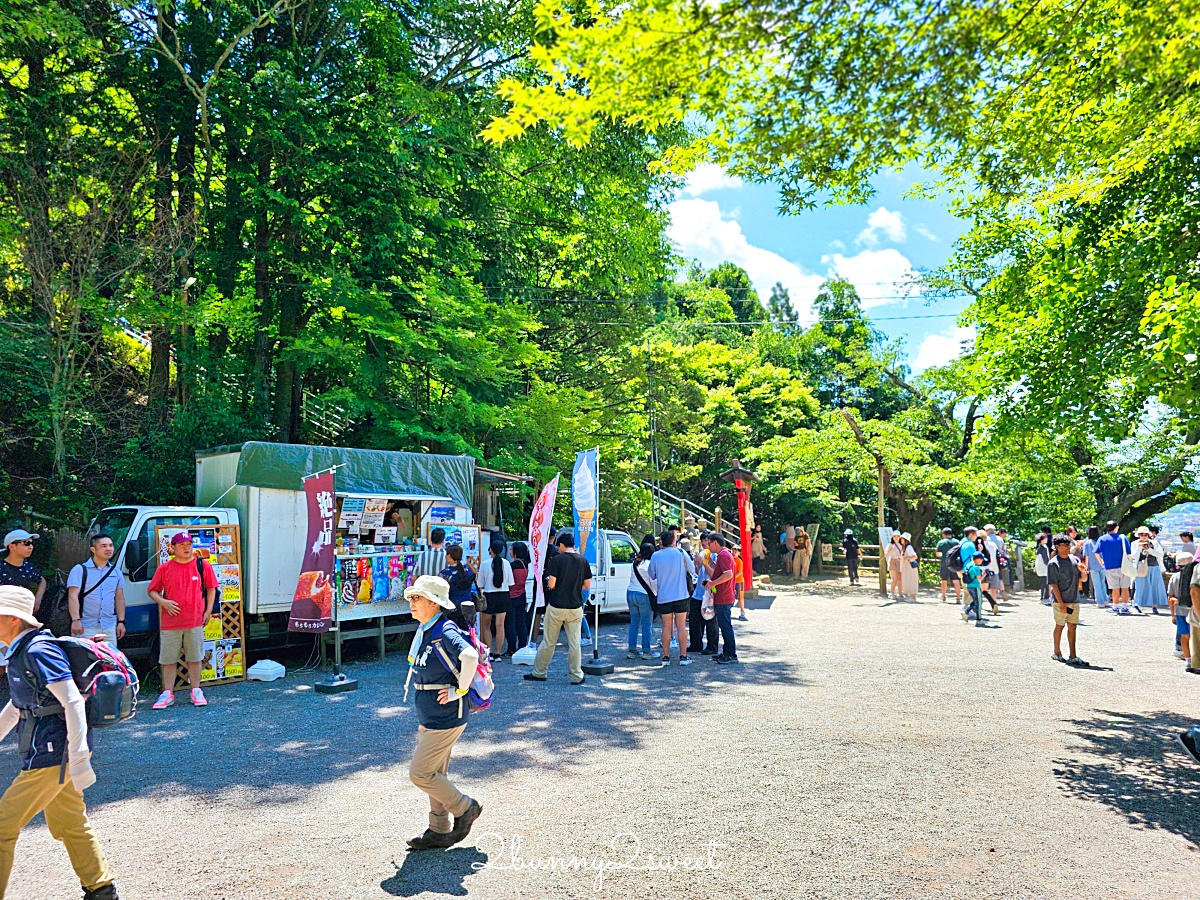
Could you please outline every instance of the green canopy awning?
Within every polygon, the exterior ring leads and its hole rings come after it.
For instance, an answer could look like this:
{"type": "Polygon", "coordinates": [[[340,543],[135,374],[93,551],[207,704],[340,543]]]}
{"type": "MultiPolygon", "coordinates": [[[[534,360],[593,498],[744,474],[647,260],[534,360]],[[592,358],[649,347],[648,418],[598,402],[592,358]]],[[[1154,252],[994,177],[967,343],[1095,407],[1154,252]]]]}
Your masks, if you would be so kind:
{"type": "MultiPolygon", "coordinates": [[[[303,476],[338,465],[335,475],[335,485],[338,492],[372,494],[382,497],[410,496],[448,499],[458,506],[470,509],[473,505],[475,461],[473,457],[259,442],[247,442],[241,445],[236,480],[238,484],[289,490],[302,490],[303,476]]],[[[223,452],[238,451],[234,448],[222,448],[223,452]]],[[[198,457],[210,454],[198,453],[198,457]]]]}

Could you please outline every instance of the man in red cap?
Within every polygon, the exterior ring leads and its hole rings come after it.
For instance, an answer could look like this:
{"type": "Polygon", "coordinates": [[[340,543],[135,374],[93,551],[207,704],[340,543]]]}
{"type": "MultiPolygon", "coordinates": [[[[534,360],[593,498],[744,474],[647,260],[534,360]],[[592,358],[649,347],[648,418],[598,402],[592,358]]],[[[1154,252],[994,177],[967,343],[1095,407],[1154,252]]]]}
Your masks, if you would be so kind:
{"type": "Polygon", "coordinates": [[[182,651],[187,665],[191,700],[195,706],[207,706],[207,701],[200,687],[204,640],[204,627],[210,616],[218,582],[212,566],[194,556],[192,538],[186,531],[174,535],[171,540],[172,557],[157,568],[149,586],[149,595],[160,607],[160,645],[159,662],[162,668],[163,690],[152,709],[165,709],[173,704],[177,665],[182,651]]]}

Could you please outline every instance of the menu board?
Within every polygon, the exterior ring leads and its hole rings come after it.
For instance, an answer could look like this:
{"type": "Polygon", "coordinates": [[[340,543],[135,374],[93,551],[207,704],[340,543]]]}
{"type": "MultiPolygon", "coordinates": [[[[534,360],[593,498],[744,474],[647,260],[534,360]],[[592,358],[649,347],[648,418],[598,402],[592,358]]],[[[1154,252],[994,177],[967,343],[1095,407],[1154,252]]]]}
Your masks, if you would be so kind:
{"type": "MultiPolygon", "coordinates": [[[[168,525],[155,527],[155,542],[159,555],[159,565],[167,563],[171,556],[170,539],[175,534],[185,530],[192,538],[194,554],[212,565],[217,578],[220,596],[220,614],[209,619],[205,626],[202,684],[224,683],[245,680],[244,618],[242,602],[244,598],[241,580],[239,527],[235,525],[203,526],[168,525]]],[[[181,657],[180,670],[177,674],[177,683],[186,683],[186,670],[181,657]]]]}
{"type": "Polygon", "coordinates": [[[349,534],[356,535],[360,533],[362,519],[366,502],[365,498],[343,498],[337,529],[346,529],[349,534]]]}
{"type": "Polygon", "coordinates": [[[384,518],[388,504],[387,498],[370,498],[365,501],[365,505],[359,529],[363,532],[382,527],[384,523],[384,518]]]}
{"type": "Polygon", "coordinates": [[[463,563],[470,562],[477,571],[482,561],[483,552],[482,543],[482,526],[474,524],[445,523],[438,526],[444,529],[446,546],[457,545],[463,546],[463,563]]]}

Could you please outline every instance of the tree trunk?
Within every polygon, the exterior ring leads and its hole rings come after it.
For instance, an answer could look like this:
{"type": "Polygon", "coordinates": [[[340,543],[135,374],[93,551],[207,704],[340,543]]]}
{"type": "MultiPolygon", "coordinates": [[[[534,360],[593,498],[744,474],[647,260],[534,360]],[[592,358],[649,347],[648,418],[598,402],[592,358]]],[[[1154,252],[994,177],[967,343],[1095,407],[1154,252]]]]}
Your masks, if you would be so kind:
{"type": "MultiPolygon", "coordinates": [[[[152,265],[151,286],[155,300],[162,306],[171,292],[173,229],[170,142],[164,136],[165,128],[156,128],[154,201],[152,265]]],[[[150,329],[151,347],[147,391],[151,414],[161,422],[166,422],[170,392],[170,359],[172,336],[171,324],[165,320],[152,325],[150,329]]]]}
{"type": "Polygon", "coordinates": [[[267,209],[262,198],[270,181],[272,165],[270,155],[264,151],[257,162],[258,201],[259,207],[255,212],[254,255],[254,279],[257,321],[254,339],[253,362],[253,404],[259,415],[266,419],[270,411],[270,392],[273,342],[271,336],[273,315],[273,298],[270,281],[270,226],[267,209]]]}
{"type": "Polygon", "coordinates": [[[887,494],[894,505],[897,515],[899,532],[908,532],[911,536],[911,544],[920,552],[924,533],[937,514],[937,507],[935,501],[927,497],[910,498],[905,492],[888,485],[887,494]]]}

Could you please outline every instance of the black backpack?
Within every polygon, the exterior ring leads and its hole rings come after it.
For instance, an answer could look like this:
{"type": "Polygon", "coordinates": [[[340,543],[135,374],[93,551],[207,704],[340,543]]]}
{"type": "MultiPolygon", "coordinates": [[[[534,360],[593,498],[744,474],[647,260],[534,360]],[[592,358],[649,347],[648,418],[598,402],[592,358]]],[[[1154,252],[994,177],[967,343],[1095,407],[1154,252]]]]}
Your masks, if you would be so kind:
{"type": "Polygon", "coordinates": [[[1189,607],[1193,605],[1190,592],[1191,582],[1193,575],[1195,569],[1200,560],[1195,560],[1182,568],[1180,572],[1179,590],[1181,597],[1176,599],[1182,604],[1189,607]]]}
{"type": "Polygon", "coordinates": [[[952,571],[961,573],[964,568],[964,564],[961,552],[962,547],[961,542],[956,544],[954,548],[947,550],[948,557],[947,560],[947,568],[952,571]]]}

